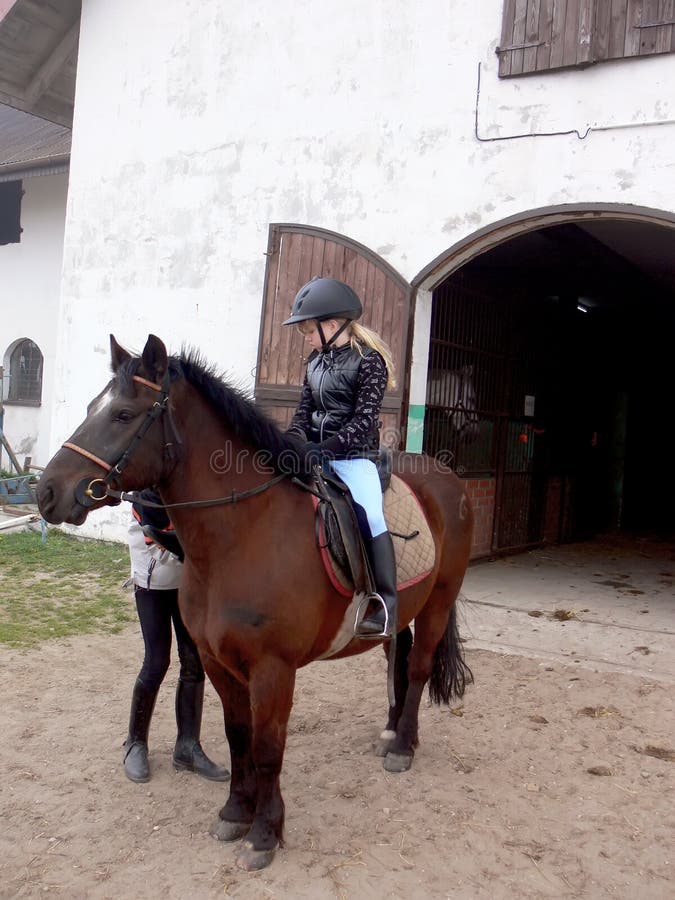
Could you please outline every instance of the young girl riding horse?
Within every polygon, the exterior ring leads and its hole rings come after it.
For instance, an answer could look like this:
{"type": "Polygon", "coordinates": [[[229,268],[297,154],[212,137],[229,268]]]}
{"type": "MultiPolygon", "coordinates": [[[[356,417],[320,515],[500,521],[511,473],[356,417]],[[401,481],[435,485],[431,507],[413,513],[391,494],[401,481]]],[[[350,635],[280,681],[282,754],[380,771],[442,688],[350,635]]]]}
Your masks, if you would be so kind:
{"type": "Polygon", "coordinates": [[[389,637],[396,631],[397,605],[395,552],[384,517],[381,485],[374,460],[379,448],[379,417],[386,387],[395,387],[394,368],[390,350],[377,333],[356,322],[362,313],[362,303],[352,288],[337,279],[316,277],[301,288],[294,299],[291,315],[282,325],[296,325],[313,351],[309,357],[300,400],[289,429],[307,441],[306,450],[309,461],[323,464],[332,471],[349,487],[365,543],[377,591],[375,605],[356,627],[355,636],[374,639],[389,637]]]}

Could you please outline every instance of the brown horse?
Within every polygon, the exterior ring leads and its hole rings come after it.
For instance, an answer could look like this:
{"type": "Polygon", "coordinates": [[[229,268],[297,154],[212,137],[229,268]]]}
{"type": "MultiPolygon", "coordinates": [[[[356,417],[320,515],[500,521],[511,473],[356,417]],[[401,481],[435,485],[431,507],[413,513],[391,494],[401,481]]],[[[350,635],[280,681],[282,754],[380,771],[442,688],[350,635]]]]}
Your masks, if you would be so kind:
{"type": "MultiPolygon", "coordinates": [[[[279,783],[297,669],[325,654],[342,624],[348,601],[333,588],[317,550],[311,497],[284,474],[299,447],[245,397],[222,380],[193,352],[170,358],[160,338],[150,335],[141,357],[133,357],[111,337],[112,380],[89,405],[86,419],[47,465],[38,486],[41,513],[50,523],[82,524],[91,509],[117,502],[115,492],[157,485],[187,556],[180,593],[180,611],[222,702],[232,770],[230,793],[213,833],[224,841],[247,836],[236,861],[247,871],[268,865],[283,839],[284,806],[279,783]]],[[[389,772],[409,769],[418,739],[418,712],[424,686],[428,681],[431,699],[440,704],[462,694],[471,674],[462,657],[454,605],[468,564],[472,530],[472,510],[460,479],[425,456],[395,453],[394,471],[412,487],[426,515],[435,541],[436,561],[428,577],[401,592],[395,672],[396,702],[391,708],[380,751],[389,772]],[[414,641],[408,624],[415,620],[414,641]]],[[[354,639],[336,655],[343,658],[373,648],[374,642],[354,639]]]]}

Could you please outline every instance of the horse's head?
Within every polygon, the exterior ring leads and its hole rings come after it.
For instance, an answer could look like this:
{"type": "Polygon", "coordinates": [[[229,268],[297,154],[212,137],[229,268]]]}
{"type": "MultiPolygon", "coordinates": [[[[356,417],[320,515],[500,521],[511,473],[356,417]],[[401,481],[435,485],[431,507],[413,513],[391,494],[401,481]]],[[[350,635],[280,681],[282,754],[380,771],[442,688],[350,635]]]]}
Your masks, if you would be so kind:
{"type": "Polygon", "coordinates": [[[456,370],[432,369],[429,373],[427,387],[427,405],[442,409],[454,430],[465,440],[474,440],[480,432],[479,416],[476,410],[476,396],[473,380],[473,367],[468,364],[456,370]]]}
{"type": "Polygon", "coordinates": [[[47,521],[54,524],[65,522],[75,525],[82,525],[90,510],[120,502],[106,495],[107,488],[127,490],[139,489],[155,483],[161,479],[165,455],[162,451],[169,443],[165,436],[166,423],[162,414],[168,402],[169,377],[167,351],[162,341],[154,335],[149,336],[141,357],[134,357],[121,347],[111,334],[110,339],[113,377],[101,392],[88,405],[86,418],[49,462],[39,481],[37,495],[40,512],[47,521]],[[143,452],[137,449],[142,439],[143,452]]]}

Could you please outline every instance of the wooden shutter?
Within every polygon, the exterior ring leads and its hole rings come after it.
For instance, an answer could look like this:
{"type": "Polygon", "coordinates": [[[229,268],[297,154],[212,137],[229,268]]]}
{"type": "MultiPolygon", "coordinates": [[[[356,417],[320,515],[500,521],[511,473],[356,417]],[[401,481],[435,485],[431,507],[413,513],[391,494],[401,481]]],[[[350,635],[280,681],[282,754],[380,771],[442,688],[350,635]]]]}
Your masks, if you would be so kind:
{"type": "Polygon", "coordinates": [[[505,0],[500,45],[497,49],[500,78],[573,66],[585,66],[605,60],[675,51],[675,0],[505,0]]]}
{"type": "Polygon", "coordinates": [[[387,262],[363,246],[335,233],[306,226],[274,224],[270,228],[267,265],[255,386],[256,402],[265,408],[284,426],[290,421],[298,401],[305,370],[306,347],[301,335],[293,327],[283,327],[281,323],[289,316],[293,300],[300,287],[315,276],[335,277],[350,285],[360,297],[364,307],[363,324],[375,329],[390,346],[396,366],[397,388],[386,393],[381,417],[383,441],[393,447],[403,446],[403,389],[406,373],[411,287],[387,262]]]}
{"type": "Polygon", "coordinates": [[[505,0],[500,46],[497,50],[499,58],[499,76],[504,77],[586,63],[590,61],[591,25],[595,0],[505,0]]]}
{"type": "Polygon", "coordinates": [[[638,56],[643,56],[675,51],[675,0],[596,0],[597,6],[594,40],[594,59],[597,61],[638,56]]]}

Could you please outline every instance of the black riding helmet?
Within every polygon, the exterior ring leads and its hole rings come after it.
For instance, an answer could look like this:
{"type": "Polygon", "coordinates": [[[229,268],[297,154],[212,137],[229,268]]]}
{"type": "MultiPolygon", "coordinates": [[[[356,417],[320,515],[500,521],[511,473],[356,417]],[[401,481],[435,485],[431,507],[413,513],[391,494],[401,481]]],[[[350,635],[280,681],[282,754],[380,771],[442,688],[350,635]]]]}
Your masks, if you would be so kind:
{"type": "Polygon", "coordinates": [[[333,278],[323,277],[315,277],[301,288],[296,295],[292,307],[291,316],[281,324],[290,325],[309,320],[315,320],[319,322],[329,319],[339,319],[354,320],[359,318],[362,313],[362,305],[360,299],[353,289],[346,284],[333,278]]]}

